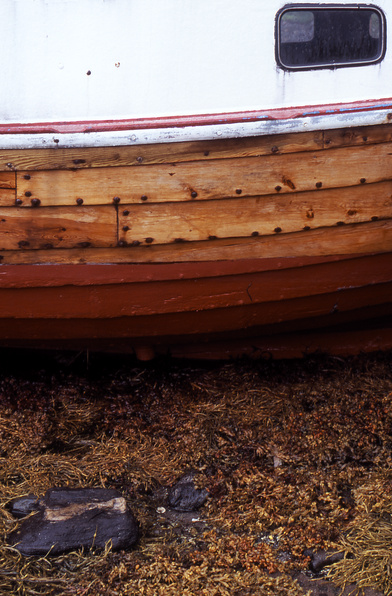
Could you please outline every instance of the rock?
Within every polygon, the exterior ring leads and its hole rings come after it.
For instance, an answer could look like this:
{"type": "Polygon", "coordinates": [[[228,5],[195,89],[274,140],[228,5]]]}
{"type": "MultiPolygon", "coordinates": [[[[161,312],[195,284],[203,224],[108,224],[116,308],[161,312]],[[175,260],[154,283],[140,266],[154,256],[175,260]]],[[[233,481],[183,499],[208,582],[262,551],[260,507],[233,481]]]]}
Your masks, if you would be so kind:
{"type": "Polygon", "coordinates": [[[185,512],[195,511],[203,505],[209,494],[206,489],[199,489],[195,487],[194,480],[194,473],[189,473],[182,477],[174,486],[169,489],[168,496],[168,505],[176,511],[185,512]]]}
{"type": "Polygon", "coordinates": [[[315,552],[311,549],[304,552],[305,555],[311,556],[311,560],[309,566],[310,570],[315,573],[319,573],[321,571],[326,567],[331,565],[343,559],[344,557],[344,552],[329,552],[322,550],[315,552]]]}
{"type": "Polygon", "coordinates": [[[22,518],[28,515],[34,511],[38,510],[39,506],[38,501],[38,496],[31,494],[30,494],[14,499],[8,504],[8,508],[12,515],[17,518],[22,518]]]}
{"type": "Polygon", "coordinates": [[[138,540],[138,526],[137,522],[122,496],[118,491],[99,488],[93,489],[52,488],[38,502],[37,513],[23,521],[19,527],[8,536],[8,543],[13,546],[23,555],[43,555],[48,553],[55,555],[81,548],[93,548],[103,549],[108,541],[111,541],[113,550],[128,548],[138,540]]]}

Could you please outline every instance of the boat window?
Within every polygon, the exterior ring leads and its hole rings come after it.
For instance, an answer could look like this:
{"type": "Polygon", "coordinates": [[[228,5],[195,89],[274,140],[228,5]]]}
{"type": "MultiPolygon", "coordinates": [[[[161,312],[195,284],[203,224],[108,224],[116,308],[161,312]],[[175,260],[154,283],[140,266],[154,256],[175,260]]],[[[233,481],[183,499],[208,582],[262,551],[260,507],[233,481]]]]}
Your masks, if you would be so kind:
{"type": "Polygon", "coordinates": [[[292,70],[315,68],[332,68],[346,66],[372,64],[381,60],[385,52],[385,18],[381,10],[373,6],[365,5],[346,6],[328,5],[307,5],[289,5],[285,7],[277,14],[276,23],[276,58],[278,65],[285,69],[292,70]]]}

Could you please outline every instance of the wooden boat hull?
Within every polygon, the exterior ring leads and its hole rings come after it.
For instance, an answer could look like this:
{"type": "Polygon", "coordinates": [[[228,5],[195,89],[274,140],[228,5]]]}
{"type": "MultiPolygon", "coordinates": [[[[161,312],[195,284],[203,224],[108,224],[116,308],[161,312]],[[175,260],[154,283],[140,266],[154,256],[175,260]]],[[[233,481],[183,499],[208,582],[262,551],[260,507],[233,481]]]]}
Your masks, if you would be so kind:
{"type": "Polygon", "coordinates": [[[169,351],[178,355],[221,357],[230,354],[273,354],[287,357],[320,349],[344,353],[371,348],[392,347],[391,263],[392,253],[374,255],[341,257],[312,257],[174,264],[118,265],[109,268],[105,265],[51,265],[3,266],[2,289],[0,293],[0,332],[2,345],[27,345],[135,351],[141,355],[169,351]],[[369,322],[382,334],[377,342],[368,329],[369,322]],[[352,334],[360,340],[358,345],[353,344],[352,334]],[[348,336],[343,343],[342,332],[348,336]],[[309,334],[304,338],[299,332],[309,334]]]}
{"type": "Polygon", "coordinates": [[[294,356],[319,349],[340,353],[392,347],[392,228],[391,127],[387,124],[351,129],[236,139],[130,147],[0,151],[0,328],[0,346],[26,345],[134,351],[144,358],[161,351],[178,355],[218,357],[240,354],[294,356]]]}

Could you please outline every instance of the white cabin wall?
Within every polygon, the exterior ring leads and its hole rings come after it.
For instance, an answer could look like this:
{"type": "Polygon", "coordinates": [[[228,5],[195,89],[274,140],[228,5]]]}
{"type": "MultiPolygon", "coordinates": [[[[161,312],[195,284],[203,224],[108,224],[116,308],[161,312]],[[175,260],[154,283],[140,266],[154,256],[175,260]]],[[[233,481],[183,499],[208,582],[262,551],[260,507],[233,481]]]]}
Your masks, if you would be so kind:
{"type": "MultiPolygon", "coordinates": [[[[286,2],[279,0],[128,0],[0,0],[0,46],[2,54],[2,93],[0,97],[0,122],[38,122],[137,118],[259,110],[282,107],[326,104],[392,97],[392,27],[388,27],[387,55],[381,64],[367,66],[286,73],[276,66],[274,50],[275,14],[286,2]]],[[[381,0],[376,4],[386,13],[391,10],[390,0],[381,0]]]]}

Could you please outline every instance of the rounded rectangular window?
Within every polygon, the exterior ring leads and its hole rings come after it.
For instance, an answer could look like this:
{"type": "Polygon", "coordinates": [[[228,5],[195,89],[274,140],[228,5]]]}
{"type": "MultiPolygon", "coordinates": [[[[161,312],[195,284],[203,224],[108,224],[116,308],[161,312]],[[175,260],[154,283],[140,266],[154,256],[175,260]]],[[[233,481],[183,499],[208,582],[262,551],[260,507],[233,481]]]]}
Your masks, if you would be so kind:
{"type": "Polygon", "coordinates": [[[385,18],[380,9],[369,5],[341,5],[307,5],[289,5],[285,7],[277,14],[276,23],[276,58],[278,65],[287,70],[294,70],[316,68],[330,68],[348,66],[372,64],[382,60],[385,53],[385,18]]]}

